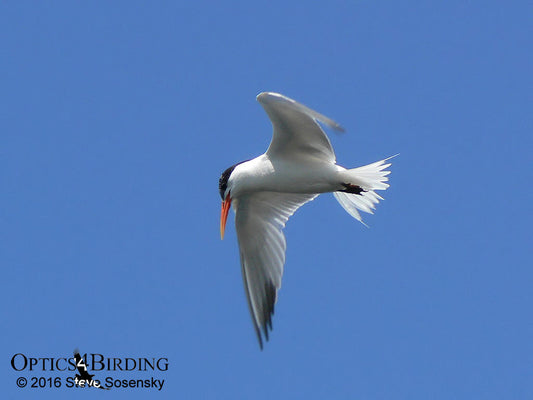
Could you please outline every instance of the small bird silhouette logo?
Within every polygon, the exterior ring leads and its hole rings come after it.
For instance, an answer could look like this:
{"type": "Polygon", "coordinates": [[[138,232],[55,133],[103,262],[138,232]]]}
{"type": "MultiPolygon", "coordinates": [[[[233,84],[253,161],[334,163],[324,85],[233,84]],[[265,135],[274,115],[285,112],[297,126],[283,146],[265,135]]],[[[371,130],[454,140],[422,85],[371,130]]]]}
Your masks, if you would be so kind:
{"type": "Polygon", "coordinates": [[[102,389],[109,390],[109,388],[102,387],[99,381],[93,379],[94,374],[89,374],[87,368],[85,361],[80,354],[78,349],[74,349],[74,358],[76,363],[76,367],[79,373],[75,375],[75,384],[81,387],[87,386],[91,386],[96,387],[102,389]]]}

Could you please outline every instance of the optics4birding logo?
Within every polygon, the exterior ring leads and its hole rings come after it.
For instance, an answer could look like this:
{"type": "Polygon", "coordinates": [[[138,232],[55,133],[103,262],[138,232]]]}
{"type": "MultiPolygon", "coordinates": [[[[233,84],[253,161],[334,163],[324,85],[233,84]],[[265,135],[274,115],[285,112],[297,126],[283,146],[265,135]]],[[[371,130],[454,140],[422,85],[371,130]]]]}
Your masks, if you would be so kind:
{"type": "Polygon", "coordinates": [[[23,353],[15,353],[11,359],[11,366],[14,371],[25,374],[16,378],[16,385],[20,388],[88,388],[95,388],[107,390],[114,388],[142,389],[147,390],[153,389],[162,390],[166,379],[156,379],[160,376],[151,376],[142,378],[138,375],[147,373],[156,374],[163,374],[168,370],[169,362],[167,357],[107,357],[98,353],[86,353],[82,356],[77,348],[71,357],[42,357],[28,356],[23,353]],[[135,373],[135,377],[124,378],[124,374],[135,373]],[[113,375],[106,377],[105,373],[113,375]]]}

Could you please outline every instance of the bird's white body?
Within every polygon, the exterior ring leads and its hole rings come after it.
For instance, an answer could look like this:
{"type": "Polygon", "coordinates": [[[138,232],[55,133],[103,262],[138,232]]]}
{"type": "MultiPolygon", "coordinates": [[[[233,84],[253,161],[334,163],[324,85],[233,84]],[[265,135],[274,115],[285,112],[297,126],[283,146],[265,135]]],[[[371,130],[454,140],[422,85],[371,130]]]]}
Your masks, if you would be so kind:
{"type": "Polygon", "coordinates": [[[273,125],[273,138],[265,154],[251,160],[237,164],[224,171],[219,181],[219,190],[223,201],[221,216],[221,236],[223,237],[228,211],[231,205],[235,212],[235,225],[239,243],[242,275],[252,319],[261,347],[263,334],[268,341],[268,332],[272,327],[271,319],[284,268],[286,242],[282,231],[288,218],[301,206],[317,197],[321,193],[332,192],[343,208],[356,219],[362,222],[358,209],[372,214],[377,203],[383,199],[374,191],[387,189],[387,159],[357,168],[346,169],[336,164],[336,157],[330,142],[318,122],[319,121],[333,129],[342,131],[342,127],[332,120],[301,104],[280,94],[264,92],[256,97],[265,109],[273,125]]]}
{"type": "Polygon", "coordinates": [[[346,170],[336,164],[325,162],[297,162],[290,160],[271,159],[266,153],[254,159],[237,165],[230,177],[229,184],[232,188],[231,192],[233,198],[237,198],[244,194],[253,192],[262,191],[289,193],[300,193],[313,194],[331,192],[340,189],[338,182],[343,180],[342,172],[346,170]]]}

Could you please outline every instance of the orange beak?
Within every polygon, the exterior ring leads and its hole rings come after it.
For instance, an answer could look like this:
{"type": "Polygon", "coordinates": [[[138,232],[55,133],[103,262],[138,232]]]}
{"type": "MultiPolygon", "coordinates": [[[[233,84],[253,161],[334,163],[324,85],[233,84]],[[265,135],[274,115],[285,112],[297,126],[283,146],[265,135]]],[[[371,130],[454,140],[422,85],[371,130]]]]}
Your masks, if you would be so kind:
{"type": "Polygon", "coordinates": [[[221,240],[224,238],[225,228],[228,215],[231,204],[231,199],[229,194],[228,194],[225,199],[222,203],[221,213],[220,224],[220,228],[221,240]]]}

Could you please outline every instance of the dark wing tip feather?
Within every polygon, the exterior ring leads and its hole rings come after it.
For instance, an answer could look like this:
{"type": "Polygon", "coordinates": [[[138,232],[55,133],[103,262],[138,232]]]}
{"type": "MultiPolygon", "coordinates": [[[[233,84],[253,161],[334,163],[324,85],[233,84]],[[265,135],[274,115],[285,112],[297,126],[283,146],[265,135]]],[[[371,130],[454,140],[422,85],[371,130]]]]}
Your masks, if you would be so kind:
{"type": "Polygon", "coordinates": [[[276,288],[274,284],[270,281],[265,282],[265,286],[264,290],[265,296],[263,300],[263,315],[262,326],[264,335],[266,340],[269,341],[269,330],[272,331],[272,317],[274,313],[274,309],[276,298],[276,288]]]}
{"type": "Polygon", "coordinates": [[[241,253],[241,267],[246,296],[254,327],[258,340],[261,352],[263,349],[263,335],[261,331],[261,327],[264,331],[265,339],[269,340],[267,325],[272,329],[271,315],[273,314],[276,290],[274,284],[270,282],[265,283],[265,293],[266,297],[262,299],[261,305],[263,310],[263,316],[261,318],[255,313],[251,298],[252,294],[249,287],[247,274],[243,258],[241,253]],[[272,289],[274,292],[274,297],[271,293],[272,289]],[[260,324],[257,323],[257,319],[259,319],[260,324]]]}

